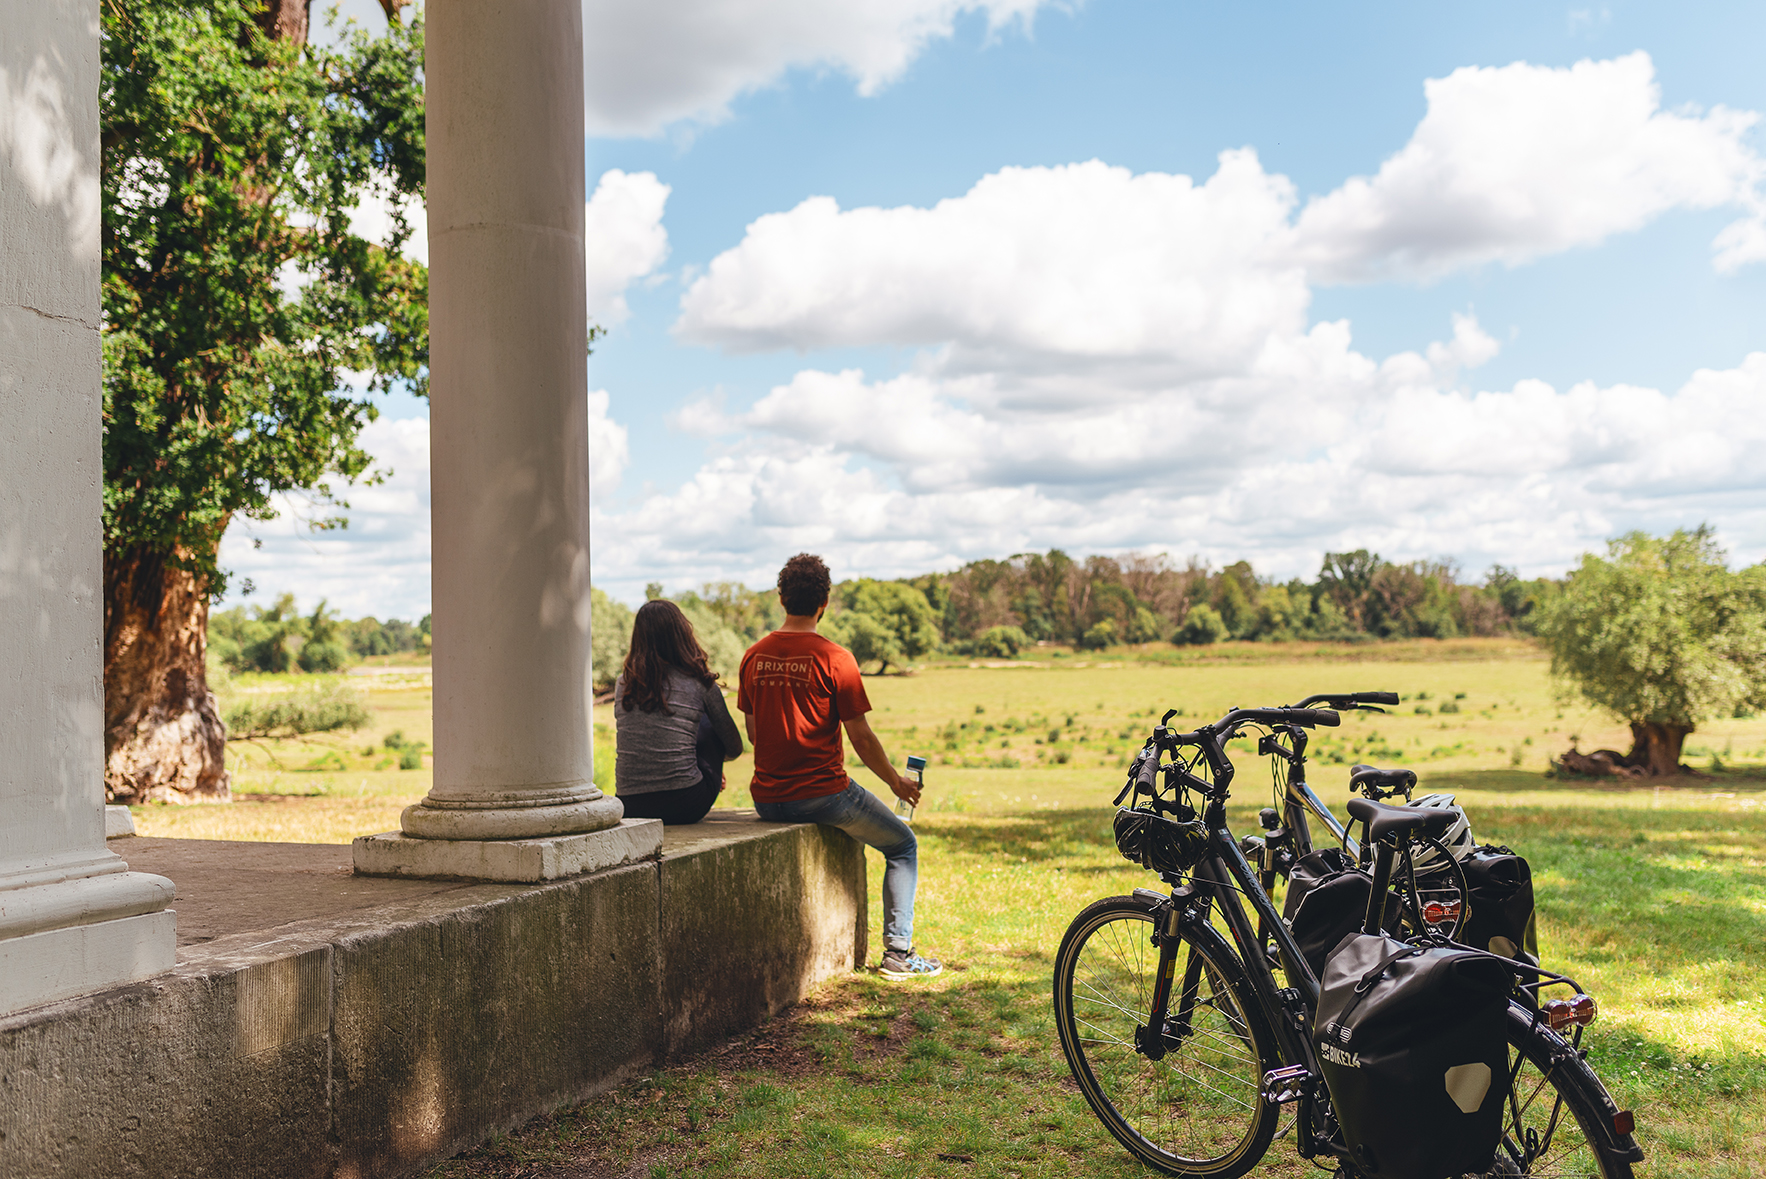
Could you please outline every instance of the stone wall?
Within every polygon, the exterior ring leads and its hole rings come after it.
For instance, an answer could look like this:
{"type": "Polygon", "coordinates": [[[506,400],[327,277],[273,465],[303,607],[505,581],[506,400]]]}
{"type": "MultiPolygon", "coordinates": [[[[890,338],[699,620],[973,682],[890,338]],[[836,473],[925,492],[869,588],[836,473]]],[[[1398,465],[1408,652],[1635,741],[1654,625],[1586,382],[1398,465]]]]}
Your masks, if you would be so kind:
{"type": "Polygon", "coordinates": [[[837,831],[810,825],[772,825],[727,813],[670,841],[661,859],[540,887],[473,884],[348,914],[225,936],[181,949],[179,965],[167,975],[0,1019],[0,1174],[12,1179],[106,1176],[355,1177],[406,1175],[541,1113],[579,1100],[769,1018],[821,980],[863,961],[866,922],[864,848],[837,831]]]}

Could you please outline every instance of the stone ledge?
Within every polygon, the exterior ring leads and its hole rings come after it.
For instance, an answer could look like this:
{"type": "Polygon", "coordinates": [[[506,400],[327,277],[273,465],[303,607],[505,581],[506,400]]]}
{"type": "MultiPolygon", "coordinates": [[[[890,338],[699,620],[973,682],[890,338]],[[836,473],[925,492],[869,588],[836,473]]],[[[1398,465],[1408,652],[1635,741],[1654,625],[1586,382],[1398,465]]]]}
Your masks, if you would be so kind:
{"type": "Polygon", "coordinates": [[[9,1179],[193,1176],[294,1179],[414,1175],[463,1148],[649,1069],[671,1054],[756,1025],[829,975],[852,968],[863,935],[864,849],[838,831],[809,825],[759,824],[750,813],[721,811],[699,826],[668,829],[661,858],[536,886],[361,877],[351,874],[348,847],[141,839],[130,845],[130,865],[171,877],[187,939],[168,974],[0,1018],[0,1174],[9,1179]]]}
{"type": "Polygon", "coordinates": [[[628,864],[656,855],[663,843],[663,823],[654,819],[625,819],[616,827],[581,834],[510,840],[453,840],[414,838],[396,831],[357,838],[352,845],[355,871],[360,875],[530,883],[557,880],[628,864]]]}

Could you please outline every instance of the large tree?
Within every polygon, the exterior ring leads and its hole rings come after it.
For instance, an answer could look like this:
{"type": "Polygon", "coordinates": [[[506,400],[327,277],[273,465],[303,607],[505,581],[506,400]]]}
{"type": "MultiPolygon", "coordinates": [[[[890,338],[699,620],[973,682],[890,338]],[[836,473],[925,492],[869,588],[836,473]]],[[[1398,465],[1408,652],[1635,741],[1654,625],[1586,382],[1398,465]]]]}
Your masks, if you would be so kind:
{"type": "Polygon", "coordinates": [[[1683,741],[1700,720],[1766,705],[1766,566],[1730,572],[1709,527],[1658,538],[1635,532],[1610,542],[1605,558],[1587,553],[1569,578],[1561,597],[1549,607],[1539,633],[1552,653],[1552,671],[1590,701],[1630,724],[1634,746],[1623,762],[1656,777],[1678,773],[1683,741]]]}
{"type": "MultiPolygon", "coordinates": [[[[216,551],[232,519],[269,519],[277,492],[306,488],[329,503],[334,481],[368,476],[372,461],[357,439],[375,413],[372,395],[401,380],[423,393],[427,361],[427,271],[399,255],[407,228],[395,211],[391,237],[378,243],[351,231],[351,215],[367,194],[397,205],[423,191],[422,24],[391,21],[384,37],[355,32],[328,50],[307,43],[308,0],[104,0],[101,99],[103,170],[104,655],[107,795],[119,801],[227,796],[223,729],[204,672],[208,602],[225,587],[216,551]]],[[[403,0],[382,0],[390,18],[403,0]]]]}

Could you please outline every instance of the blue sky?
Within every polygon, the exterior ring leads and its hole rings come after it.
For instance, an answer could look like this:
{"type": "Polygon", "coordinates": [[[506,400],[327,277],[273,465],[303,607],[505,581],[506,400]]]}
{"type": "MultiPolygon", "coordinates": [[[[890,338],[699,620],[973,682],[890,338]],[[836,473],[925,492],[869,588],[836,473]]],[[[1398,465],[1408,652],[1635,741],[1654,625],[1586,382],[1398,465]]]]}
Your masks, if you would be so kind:
{"type": "MultiPolygon", "coordinates": [[[[624,599],[726,576],[760,584],[799,547],[826,551],[839,576],[911,573],[1028,548],[1162,551],[1310,576],[1324,550],[1368,546],[1396,559],[1454,556],[1475,573],[1493,562],[1556,573],[1618,530],[1714,522],[1738,561],[1766,557],[1766,465],[1757,461],[1766,349],[1766,177],[1753,112],[1766,110],[1766,78],[1756,66],[1766,15],[1759,6],[1305,6],[1003,0],[688,0],[669,6],[588,0],[587,25],[591,304],[610,332],[590,364],[596,432],[595,581],[624,599]]],[[[223,555],[264,592],[330,593],[347,614],[418,615],[428,607],[422,403],[397,399],[369,436],[395,477],[355,497],[352,532],[311,539],[283,520],[230,537],[223,555]]]]}

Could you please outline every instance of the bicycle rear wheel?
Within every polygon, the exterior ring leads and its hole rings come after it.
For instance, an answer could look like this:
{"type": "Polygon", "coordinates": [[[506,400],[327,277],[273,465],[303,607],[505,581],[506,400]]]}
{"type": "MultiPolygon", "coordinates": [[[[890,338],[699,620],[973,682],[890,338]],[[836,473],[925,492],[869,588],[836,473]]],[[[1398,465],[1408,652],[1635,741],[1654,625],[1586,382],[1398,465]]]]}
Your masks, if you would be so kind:
{"type": "Polygon", "coordinates": [[[1136,1030],[1147,1025],[1160,954],[1150,941],[1156,927],[1150,905],[1131,897],[1111,897],[1086,907],[1070,925],[1057,954],[1054,983],[1055,1016],[1063,1049],[1075,1079],[1090,1106],[1114,1136],[1144,1163],[1174,1176],[1228,1179],[1245,1174],[1264,1156],[1275,1130],[1278,1110],[1261,1099],[1262,1073],[1276,1064],[1273,1037],[1230,949],[1210,929],[1185,933],[1177,955],[1170,1007],[1162,1034],[1166,1053],[1156,1062],[1136,1047],[1136,1030]]]}
{"type": "Polygon", "coordinates": [[[1633,1179],[1632,1163],[1609,1146],[1603,1129],[1618,1111],[1593,1071],[1569,1044],[1543,1024],[1535,1024],[1529,1010],[1511,1005],[1508,1030],[1511,1085],[1504,1112],[1503,1136],[1490,1177],[1526,1176],[1530,1179],[1633,1179]]]}

